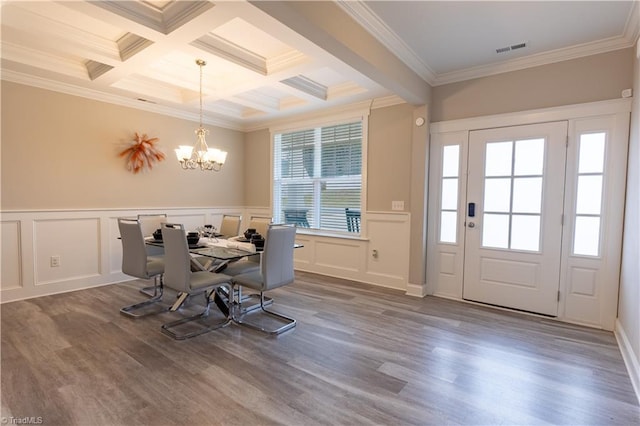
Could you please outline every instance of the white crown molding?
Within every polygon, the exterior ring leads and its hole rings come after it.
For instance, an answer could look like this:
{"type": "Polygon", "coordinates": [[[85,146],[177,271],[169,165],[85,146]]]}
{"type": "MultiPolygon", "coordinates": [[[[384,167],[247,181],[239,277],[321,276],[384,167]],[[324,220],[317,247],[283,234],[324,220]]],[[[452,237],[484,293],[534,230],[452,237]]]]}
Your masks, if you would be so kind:
{"type": "Polygon", "coordinates": [[[139,52],[150,46],[153,42],[137,35],[129,32],[117,40],[117,44],[120,51],[120,58],[124,61],[139,52]]]}
{"type": "MultiPolygon", "coordinates": [[[[198,122],[200,114],[185,111],[177,108],[142,101],[122,96],[110,94],[87,88],[59,82],[10,70],[2,69],[1,74],[1,80],[89,99],[155,113],[189,121],[198,122]]],[[[316,110],[272,120],[267,120],[249,124],[244,124],[229,120],[204,116],[202,123],[232,130],[247,132],[293,123],[300,120],[319,119],[335,115],[380,108],[406,103],[403,99],[395,95],[361,101],[349,104],[316,110]]],[[[233,114],[238,112],[233,110],[233,114]]]]}
{"type": "Polygon", "coordinates": [[[267,73],[270,75],[279,72],[310,62],[311,58],[296,50],[292,49],[288,51],[276,56],[267,59],[266,62],[267,73]]]}
{"type": "Polygon", "coordinates": [[[631,12],[625,26],[625,29],[623,37],[633,43],[637,43],[640,38],[640,1],[636,0],[632,4],[631,12]]]}
{"type": "Polygon", "coordinates": [[[333,85],[327,89],[327,100],[332,101],[339,98],[346,96],[351,96],[359,94],[367,91],[368,90],[354,82],[346,82],[341,84],[333,85]]]}
{"type": "Polygon", "coordinates": [[[623,35],[590,43],[586,43],[516,59],[488,65],[474,67],[440,74],[433,72],[401,39],[396,33],[392,30],[361,0],[334,0],[341,8],[391,51],[408,66],[422,77],[429,85],[436,86],[504,73],[563,61],[631,47],[635,45],[640,35],[640,1],[634,1],[623,35]]]}
{"type": "Polygon", "coordinates": [[[176,1],[168,4],[162,9],[162,17],[166,34],[170,33],[196,17],[207,11],[215,5],[209,1],[176,1]]]}
{"type": "Polygon", "coordinates": [[[280,129],[293,126],[299,126],[303,123],[318,123],[325,122],[329,119],[346,116],[353,117],[357,115],[368,116],[371,110],[406,103],[403,99],[396,95],[392,95],[384,97],[366,100],[312,111],[278,119],[264,121],[246,126],[244,130],[248,132],[260,130],[267,128],[272,129],[280,129]]]}
{"type": "Polygon", "coordinates": [[[361,0],[336,0],[337,5],[386,47],[403,62],[429,84],[436,78],[435,72],[419,58],[413,50],[407,46],[403,40],[392,30],[361,0]]]}
{"type": "Polygon", "coordinates": [[[49,53],[21,46],[2,40],[0,43],[3,61],[11,61],[24,64],[36,68],[41,68],[43,63],[47,63],[48,67],[48,71],[51,71],[82,80],[88,80],[89,76],[85,65],[75,60],[71,60],[49,53]],[[42,60],[45,58],[46,62],[42,60]]]}
{"type": "Polygon", "coordinates": [[[92,3],[94,5],[126,19],[130,20],[160,33],[166,34],[163,19],[163,12],[156,8],[150,7],[141,2],[139,3],[99,0],[92,3]]]}
{"type": "Polygon", "coordinates": [[[272,133],[277,132],[295,130],[325,124],[329,122],[345,121],[353,119],[357,117],[368,117],[372,100],[366,100],[349,104],[311,111],[307,113],[263,122],[254,128],[245,130],[247,131],[258,130],[268,128],[272,133]]]}
{"type": "Polygon", "coordinates": [[[371,109],[383,108],[406,103],[406,101],[400,97],[396,95],[392,95],[380,98],[375,98],[371,106],[371,109]]]}
{"type": "Polygon", "coordinates": [[[265,58],[214,34],[209,33],[192,42],[191,45],[205,51],[226,59],[240,66],[263,75],[267,75],[267,66],[265,58]]]}
{"type": "MultiPolygon", "coordinates": [[[[167,106],[144,102],[134,99],[102,92],[88,88],[73,85],[50,80],[9,70],[3,69],[1,76],[2,80],[53,91],[107,103],[128,107],[195,122],[199,121],[199,114],[185,111],[180,109],[167,106]]],[[[219,127],[233,130],[244,131],[243,126],[236,122],[204,116],[203,123],[219,127]]]]}
{"type": "Polygon", "coordinates": [[[635,44],[623,37],[616,37],[591,43],[587,43],[528,56],[521,58],[488,65],[479,66],[451,72],[438,75],[432,84],[435,86],[464,81],[509,72],[565,61],[631,47],[635,44]]]}
{"type": "MultiPolygon", "coordinates": [[[[38,14],[29,9],[16,8],[13,12],[21,22],[27,29],[27,31],[31,31],[44,37],[47,43],[55,45],[61,41],[69,44],[69,40],[73,40],[72,44],[78,50],[89,52],[83,56],[99,56],[101,61],[110,61],[116,63],[121,61],[120,50],[116,41],[110,40],[96,35],[67,24],[52,20],[38,14]]],[[[8,25],[13,21],[7,21],[6,25],[8,25]]]]}
{"type": "Polygon", "coordinates": [[[327,87],[313,80],[302,75],[291,77],[280,81],[281,83],[312,96],[321,100],[326,100],[328,99],[327,95],[328,89],[327,87]]]}

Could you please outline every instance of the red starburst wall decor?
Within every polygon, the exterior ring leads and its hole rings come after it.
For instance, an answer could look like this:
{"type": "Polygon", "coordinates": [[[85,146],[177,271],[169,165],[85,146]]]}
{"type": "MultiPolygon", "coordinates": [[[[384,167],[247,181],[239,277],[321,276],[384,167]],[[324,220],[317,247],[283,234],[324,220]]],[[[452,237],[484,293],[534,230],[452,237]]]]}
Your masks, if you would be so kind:
{"type": "Polygon", "coordinates": [[[135,174],[136,174],[147,169],[152,169],[154,163],[165,159],[165,154],[155,145],[158,141],[158,138],[150,138],[145,134],[140,135],[136,132],[133,141],[128,144],[127,148],[120,152],[119,157],[126,157],[126,161],[127,169],[135,174]]]}

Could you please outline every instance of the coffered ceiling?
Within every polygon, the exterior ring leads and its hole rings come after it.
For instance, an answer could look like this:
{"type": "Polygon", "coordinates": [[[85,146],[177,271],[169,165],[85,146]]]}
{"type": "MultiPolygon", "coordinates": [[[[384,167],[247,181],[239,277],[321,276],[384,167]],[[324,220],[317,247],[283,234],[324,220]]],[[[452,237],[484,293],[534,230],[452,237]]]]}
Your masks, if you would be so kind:
{"type": "Polygon", "coordinates": [[[297,114],[375,99],[391,102],[401,99],[414,103],[423,102],[430,86],[577,56],[631,46],[638,37],[637,8],[630,2],[561,2],[383,2],[342,1],[332,2],[305,2],[141,0],[137,1],[2,1],[0,10],[2,23],[2,79],[194,120],[199,116],[199,69],[194,60],[203,58],[207,63],[203,70],[204,122],[244,130],[297,114]],[[526,48],[499,56],[494,49],[526,42],[526,48]]]}
{"type": "Polygon", "coordinates": [[[247,2],[169,1],[18,1],[2,3],[2,75],[4,79],[157,111],[197,120],[199,104],[199,69],[194,60],[203,59],[208,64],[202,69],[205,122],[235,128],[242,128],[261,121],[372,98],[388,96],[391,92],[326,52],[247,2]]]}

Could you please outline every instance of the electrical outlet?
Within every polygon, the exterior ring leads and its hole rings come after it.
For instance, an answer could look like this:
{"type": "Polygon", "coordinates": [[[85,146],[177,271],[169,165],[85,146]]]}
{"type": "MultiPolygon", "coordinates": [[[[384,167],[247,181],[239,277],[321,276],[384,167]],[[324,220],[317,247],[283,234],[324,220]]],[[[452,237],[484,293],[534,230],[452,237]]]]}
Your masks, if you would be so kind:
{"type": "Polygon", "coordinates": [[[61,264],[61,260],[59,255],[55,255],[50,257],[50,266],[53,267],[59,267],[61,264]]]}
{"type": "Polygon", "coordinates": [[[404,201],[392,201],[392,210],[404,210],[404,201]]]}

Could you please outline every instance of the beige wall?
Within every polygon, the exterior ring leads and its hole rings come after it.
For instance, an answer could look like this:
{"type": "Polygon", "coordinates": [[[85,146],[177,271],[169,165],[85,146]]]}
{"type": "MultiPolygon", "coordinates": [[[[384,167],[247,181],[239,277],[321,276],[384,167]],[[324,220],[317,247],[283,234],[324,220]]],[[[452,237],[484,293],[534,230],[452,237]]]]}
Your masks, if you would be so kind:
{"type": "Polygon", "coordinates": [[[415,107],[407,104],[401,104],[394,106],[372,110],[369,117],[369,125],[367,163],[367,204],[366,209],[372,211],[391,211],[391,201],[404,201],[404,211],[409,211],[411,207],[410,181],[411,175],[413,111],[415,107]]]}
{"type": "Polygon", "coordinates": [[[566,105],[619,98],[622,90],[633,86],[633,49],[624,49],[602,54],[471,80],[434,87],[432,93],[431,118],[433,122],[566,105]]]}
{"type": "Polygon", "coordinates": [[[173,207],[242,206],[244,182],[244,133],[205,125],[211,132],[207,139],[210,145],[229,151],[228,161],[221,172],[182,171],[172,150],[180,144],[194,144],[197,123],[101,102],[2,81],[2,168],[1,172],[2,210],[173,207]],[[124,158],[117,157],[123,143],[130,141],[135,132],[146,133],[150,136],[159,138],[159,145],[166,154],[166,160],[156,165],[151,171],[135,175],[126,170],[124,158]]]}
{"type": "MultiPolygon", "coordinates": [[[[373,109],[369,117],[367,179],[367,211],[391,211],[391,201],[405,201],[405,212],[411,210],[411,192],[412,128],[414,107],[406,103],[385,108],[373,109]]],[[[246,176],[245,195],[245,205],[255,207],[270,207],[271,176],[270,171],[270,132],[266,129],[246,133],[246,162],[252,165],[246,176]]]]}
{"type": "Polygon", "coordinates": [[[267,208],[271,207],[271,163],[270,159],[271,155],[271,151],[270,133],[268,129],[255,131],[246,133],[245,138],[245,158],[247,167],[247,171],[245,176],[244,197],[245,205],[249,207],[257,207],[267,208]]]}
{"type": "Polygon", "coordinates": [[[632,110],[628,164],[627,193],[625,216],[622,263],[618,313],[619,321],[628,339],[635,356],[636,365],[640,365],[640,265],[639,261],[640,257],[640,131],[640,59],[634,55],[634,81],[633,88],[634,98],[632,106],[632,110]]]}

